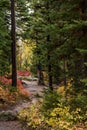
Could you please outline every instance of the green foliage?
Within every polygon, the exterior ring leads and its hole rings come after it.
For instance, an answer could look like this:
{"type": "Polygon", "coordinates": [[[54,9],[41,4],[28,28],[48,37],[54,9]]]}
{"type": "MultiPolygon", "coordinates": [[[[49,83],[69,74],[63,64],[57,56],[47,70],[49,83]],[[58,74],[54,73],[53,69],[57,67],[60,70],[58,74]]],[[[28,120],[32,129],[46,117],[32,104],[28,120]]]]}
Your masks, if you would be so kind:
{"type": "Polygon", "coordinates": [[[45,92],[43,101],[42,106],[42,110],[44,113],[45,115],[46,111],[48,111],[58,106],[59,104],[60,106],[61,100],[61,95],[59,95],[56,91],[46,90],[46,92],[45,92]]]}
{"type": "MultiPolygon", "coordinates": [[[[87,97],[86,99],[87,93],[85,87],[87,76],[87,64],[86,66],[87,60],[87,36],[86,38],[87,32],[87,19],[86,21],[87,13],[87,7],[86,9],[87,4],[86,0],[80,0],[76,1],[72,0],[64,0],[60,1],[52,0],[43,0],[45,1],[39,0],[40,1],[35,0],[29,2],[29,10],[30,8],[31,12],[29,15],[29,22],[27,22],[27,26],[26,31],[24,36],[27,38],[30,38],[36,42],[36,47],[34,51],[34,63],[32,67],[31,68],[37,67],[37,64],[40,63],[42,67],[42,70],[47,73],[48,76],[46,80],[49,81],[49,77],[51,80],[55,81],[54,83],[58,80],[62,81],[63,80],[67,82],[68,79],[72,78],[72,85],[68,86],[67,84],[66,87],[67,93],[64,88],[64,90],[62,94],[62,97],[58,94],[56,92],[46,91],[45,93],[43,102],[41,108],[37,108],[40,110],[37,110],[35,106],[27,112],[27,109],[24,113],[26,113],[22,119],[26,122],[28,126],[32,127],[32,125],[36,129],[41,129],[39,128],[54,130],[59,130],[57,129],[64,130],[73,129],[73,124],[80,123],[78,122],[84,123],[82,122],[86,120],[87,110],[86,112],[87,106],[87,97]],[[41,120],[40,124],[38,123],[39,119],[33,118],[31,118],[33,114],[34,112],[34,117],[36,117],[40,115],[41,120]],[[43,113],[38,113],[41,112],[43,113]]],[[[23,114],[21,112],[20,119],[23,114]]]]}
{"type": "Polygon", "coordinates": [[[9,121],[12,120],[10,121],[15,120],[18,118],[16,116],[11,114],[12,113],[3,113],[1,114],[0,115],[0,120],[3,121],[9,121]]]}
{"type": "MultiPolygon", "coordinates": [[[[18,117],[20,121],[24,124],[25,124],[25,127],[27,124],[27,128],[31,129],[33,128],[35,130],[42,130],[40,129],[47,130],[71,130],[75,128],[75,125],[82,123],[82,124],[87,122],[86,121],[87,117],[86,118],[87,112],[87,107],[84,111],[83,108],[85,104],[85,108],[87,105],[84,100],[84,98],[77,99],[72,101],[72,99],[70,99],[71,103],[71,105],[66,99],[66,104],[62,102],[64,102],[63,96],[60,100],[62,101],[59,103],[54,101],[55,103],[55,107],[54,107],[53,103],[51,107],[51,105],[52,102],[51,103],[52,98],[51,99],[47,101],[47,98],[46,101],[43,101],[42,105],[38,104],[35,104],[31,106],[27,109],[22,110],[19,114],[18,117]],[[43,105],[43,104],[46,104],[44,108],[43,105]],[[47,102],[47,103],[44,102],[48,101],[47,102]],[[42,110],[43,107],[43,112],[42,110]],[[78,102],[78,106],[77,104],[78,102]],[[48,105],[49,105],[50,105],[49,107],[48,105]],[[77,100],[79,101],[76,101],[77,100]]],[[[87,128],[87,126],[84,126],[84,128],[87,128]]],[[[52,96],[50,96],[51,94],[48,95],[51,97],[54,97],[52,96]]],[[[55,93],[54,95],[55,98],[55,93]]]]}
{"type": "MultiPolygon", "coordinates": [[[[56,130],[60,129],[60,130],[64,129],[68,130],[71,126],[71,130],[73,123],[79,123],[79,122],[83,123],[86,119],[87,111],[86,112],[87,106],[87,92],[86,88],[87,84],[87,19],[87,4],[86,0],[77,0],[79,1],[71,0],[64,0],[60,1],[52,0],[33,0],[28,1],[22,0],[18,0],[16,3],[17,31],[17,38],[21,37],[24,39],[31,39],[36,43],[36,47],[33,52],[34,56],[32,60],[31,70],[36,74],[37,72],[37,64],[41,63],[41,71],[46,72],[47,76],[47,81],[49,81],[49,88],[52,84],[52,80],[57,83],[57,80],[60,81],[64,80],[67,84],[66,80],[72,78],[73,80],[72,88],[70,88],[66,85],[67,92],[63,91],[62,98],[58,93],[49,91],[45,92],[44,99],[41,107],[37,107],[35,106],[30,108],[29,111],[25,110],[23,114],[20,115],[30,128],[31,127],[38,129],[45,129],[56,130]],[[32,117],[33,114],[33,119],[32,117]]],[[[9,7],[9,0],[0,1],[0,11],[1,9],[0,18],[0,58],[0,74],[4,74],[9,70],[11,63],[11,48],[10,31],[9,27],[10,23],[9,16],[10,18],[9,7]]],[[[29,65],[26,63],[25,61],[26,65],[29,65]]]]}
{"type": "Polygon", "coordinates": [[[41,1],[33,0],[35,1],[30,1],[29,5],[29,9],[31,9],[31,12],[29,16],[30,21],[27,24],[27,29],[25,34],[26,38],[27,36],[36,41],[36,47],[34,53],[34,54],[36,58],[36,64],[40,62],[42,66],[42,70],[46,71],[48,75],[48,80],[50,76],[51,78],[52,76],[51,80],[53,80],[53,83],[59,83],[61,78],[61,80],[66,80],[63,78],[70,77],[68,78],[73,77],[73,81],[75,86],[81,86],[80,80],[84,78],[85,68],[84,63],[86,63],[86,57],[85,53],[87,48],[86,43],[87,39],[85,34],[86,34],[87,23],[86,18],[86,12],[87,10],[85,6],[86,6],[86,1],[84,1],[78,0],[80,1],[76,2],[73,0],[68,1],[68,0],[61,2],[63,1],[53,1],[47,0],[41,1]],[[64,65],[63,63],[64,59],[66,63],[65,70],[64,69],[64,65]],[[77,52],[80,47],[83,51],[77,52]],[[59,82],[56,81],[59,80],[59,82]]]}
{"type": "Polygon", "coordinates": [[[75,110],[77,108],[81,108],[83,110],[81,111],[86,111],[87,107],[87,96],[83,95],[78,95],[78,96],[71,99],[70,100],[68,103],[70,104],[72,110],[75,110]]]}
{"type": "Polygon", "coordinates": [[[68,130],[79,129],[78,126],[83,128],[84,130],[87,129],[86,121],[87,119],[87,95],[83,95],[83,93],[80,93],[74,94],[75,90],[74,90],[72,85],[71,84],[69,80],[68,84],[68,88],[72,90],[73,92],[71,95],[68,91],[66,96],[66,90],[65,90],[60,87],[58,89],[58,94],[56,90],[56,92],[46,90],[43,100],[42,104],[37,103],[33,105],[31,105],[28,109],[24,109],[24,110],[20,112],[18,117],[22,123],[24,123],[29,129],[40,130],[68,130]],[[82,125],[83,123],[83,127],[82,125]]]}
{"type": "Polygon", "coordinates": [[[9,68],[11,60],[10,56],[11,58],[11,51],[10,53],[11,49],[11,45],[10,36],[9,24],[8,26],[9,20],[9,1],[7,0],[3,0],[5,1],[0,1],[0,11],[1,9],[0,18],[0,58],[1,56],[0,61],[0,75],[2,75],[6,73],[4,72],[9,72],[10,68],[9,68]]]}
{"type": "Polygon", "coordinates": [[[15,87],[9,86],[11,85],[7,85],[2,87],[5,89],[9,89],[7,90],[11,93],[14,92],[12,93],[17,92],[17,88],[15,87]]]}

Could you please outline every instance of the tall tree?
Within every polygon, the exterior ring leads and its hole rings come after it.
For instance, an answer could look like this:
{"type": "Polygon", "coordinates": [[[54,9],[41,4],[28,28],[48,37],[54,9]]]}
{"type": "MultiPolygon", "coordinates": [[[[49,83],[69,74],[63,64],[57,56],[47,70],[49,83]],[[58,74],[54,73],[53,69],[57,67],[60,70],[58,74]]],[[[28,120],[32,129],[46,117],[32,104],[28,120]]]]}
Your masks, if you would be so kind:
{"type": "MultiPolygon", "coordinates": [[[[57,65],[53,65],[57,62],[54,62],[55,54],[58,54],[53,52],[56,48],[57,39],[58,35],[57,34],[58,30],[57,32],[58,26],[57,28],[56,11],[57,11],[56,7],[57,7],[55,2],[49,0],[45,1],[39,0],[41,1],[38,1],[34,0],[36,1],[31,1],[30,6],[32,13],[30,15],[31,21],[29,25],[30,29],[28,27],[29,34],[28,32],[28,36],[36,41],[36,52],[40,51],[39,52],[38,54],[37,52],[38,61],[42,66],[42,70],[46,71],[48,75],[48,85],[51,90],[53,90],[52,82],[53,82],[54,75],[53,72],[54,74],[54,70],[55,68],[53,67],[58,65],[56,64],[57,65]]],[[[59,64],[58,67],[59,69],[59,64]]]]}
{"type": "Polygon", "coordinates": [[[83,56],[79,53],[78,53],[77,49],[80,48],[87,48],[86,41],[86,27],[87,29],[86,22],[86,18],[87,4],[86,0],[81,0],[77,1],[71,0],[70,1],[66,0],[67,1],[64,1],[61,7],[61,9],[60,9],[63,22],[62,33],[65,37],[67,34],[68,38],[64,45],[65,49],[67,46],[67,50],[66,54],[68,54],[69,61],[68,64],[69,62],[69,67],[70,67],[68,71],[68,74],[70,74],[72,78],[73,76],[74,85],[77,86],[82,86],[81,81],[81,80],[84,76],[84,73],[87,72],[83,70],[85,70],[84,63],[84,54],[83,56]],[[66,9],[66,13],[65,11],[66,9]]]}
{"type": "Polygon", "coordinates": [[[57,1],[55,0],[43,0],[45,1],[39,0],[30,0],[28,6],[29,4],[29,11],[30,9],[28,20],[25,25],[26,25],[26,32],[24,36],[24,37],[33,39],[36,43],[35,53],[37,61],[38,64],[39,62],[41,66],[40,68],[45,71],[46,71],[48,75],[49,87],[51,89],[53,89],[52,84],[55,80],[64,80],[65,85],[66,87],[66,80],[69,78],[73,78],[74,87],[75,86],[77,86],[82,85],[80,80],[86,76],[86,67],[84,66],[84,62],[86,62],[86,54],[83,53],[83,55],[79,53],[78,49],[83,49],[87,48],[86,41],[86,11],[87,11],[86,7],[87,3],[86,0],[78,0],[80,1],[68,0],[57,1]]]}
{"type": "Polygon", "coordinates": [[[17,86],[17,78],[16,65],[16,39],[15,35],[16,37],[15,30],[15,1],[13,0],[11,0],[11,32],[12,46],[12,86],[17,86]]]}

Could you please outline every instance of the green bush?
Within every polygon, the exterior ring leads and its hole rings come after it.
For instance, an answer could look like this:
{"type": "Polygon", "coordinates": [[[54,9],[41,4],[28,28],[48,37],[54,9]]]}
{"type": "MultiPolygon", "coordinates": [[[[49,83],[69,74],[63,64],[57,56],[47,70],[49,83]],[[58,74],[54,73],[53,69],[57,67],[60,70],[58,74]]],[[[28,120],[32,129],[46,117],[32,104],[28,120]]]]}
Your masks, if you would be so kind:
{"type": "Polygon", "coordinates": [[[67,100],[66,104],[68,105],[66,106],[70,106],[70,111],[73,116],[73,122],[77,123],[78,122],[83,122],[87,120],[87,96],[82,95],[78,95],[78,96],[72,98],[68,100],[67,100]]]}
{"type": "Polygon", "coordinates": [[[83,111],[83,113],[86,109],[87,111],[87,96],[82,95],[78,95],[80,96],[77,96],[69,100],[68,104],[71,106],[71,110],[75,110],[77,108],[81,108],[83,111]]]}
{"type": "Polygon", "coordinates": [[[32,106],[29,107],[29,109],[24,110],[19,113],[19,119],[27,125],[28,130],[73,130],[74,128],[78,129],[77,125],[80,124],[78,125],[84,124],[84,128],[87,128],[86,124],[87,116],[87,97],[84,95],[78,94],[78,96],[74,95],[75,96],[67,98],[65,97],[60,95],[55,91],[46,90],[44,96],[42,104],[36,104],[32,106]]]}
{"type": "Polygon", "coordinates": [[[49,91],[45,91],[42,105],[42,112],[43,110],[44,114],[48,114],[46,112],[53,109],[57,107],[62,103],[61,99],[61,95],[60,95],[55,91],[47,90],[49,91]]]}

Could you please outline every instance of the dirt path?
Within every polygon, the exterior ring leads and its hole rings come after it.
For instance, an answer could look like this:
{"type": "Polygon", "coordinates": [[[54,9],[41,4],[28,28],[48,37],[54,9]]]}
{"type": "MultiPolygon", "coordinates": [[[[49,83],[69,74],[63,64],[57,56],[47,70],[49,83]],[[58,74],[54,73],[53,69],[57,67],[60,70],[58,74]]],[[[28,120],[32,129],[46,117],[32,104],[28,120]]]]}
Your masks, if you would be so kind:
{"type": "Polygon", "coordinates": [[[6,122],[0,122],[0,130],[24,130],[24,129],[21,124],[20,125],[18,121],[8,121],[6,122]]]}
{"type": "MultiPolygon", "coordinates": [[[[30,105],[37,102],[37,101],[41,101],[43,99],[39,97],[43,95],[43,88],[46,86],[38,86],[36,81],[27,81],[23,80],[22,83],[23,81],[24,87],[25,89],[30,92],[30,101],[26,101],[26,100],[18,104],[10,109],[5,111],[1,111],[0,113],[7,113],[8,114],[9,113],[14,116],[16,116],[19,111],[25,108],[29,107],[29,105],[30,105]]],[[[25,130],[21,124],[20,125],[18,121],[5,121],[7,122],[3,121],[0,121],[0,130],[25,130]]]]}
{"type": "Polygon", "coordinates": [[[38,86],[36,81],[25,81],[25,80],[22,80],[23,85],[24,84],[25,89],[27,89],[27,91],[29,91],[30,92],[30,98],[32,98],[32,101],[35,96],[36,95],[38,94],[39,96],[42,96],[43,95],[43,90],[45,88],[45,86],[38,86]],[[32,97],[33,97],[33,98],[32,97]]]}

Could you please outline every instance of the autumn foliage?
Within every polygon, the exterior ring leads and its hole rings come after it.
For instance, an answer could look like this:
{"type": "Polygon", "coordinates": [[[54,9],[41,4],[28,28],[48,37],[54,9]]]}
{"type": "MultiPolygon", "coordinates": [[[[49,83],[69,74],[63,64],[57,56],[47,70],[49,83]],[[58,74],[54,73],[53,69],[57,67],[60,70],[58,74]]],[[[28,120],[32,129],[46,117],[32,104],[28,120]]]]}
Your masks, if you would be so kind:
{"type": "MultiPolygon", "coordinates": [[[[21,80],[19,78],[17,81],[17,89],[19,93],[20,94],[25,96],[29,96],[29,92],[26,90],[22,84],[21,80]]],[[[4,76],[0,76],[0,81],[2,85],[3,86],[8,85],[6,86],[10,85],[11,87],[12,79],[9,79],[4,76]]],[[[25,73],[26,74],[24,75],[29,75],[29,73],[25,73]]],[[[23,73],[21,73],[21,74],[25,74],[23,73]]]]}
{"type": "Polygon", "coordinates": [[[23,86],[21,80],[17,80],[18,87],[19,93],[25,96],[29,96],[30,94],[23,86]]]}
{"type": "Polygon", "coordinates": [[[17,74],[19,76],[30,76],[32,74],[30,72],[25,70],[23,71],[24,70],[20,71],[18,69],[17,74]]]}

